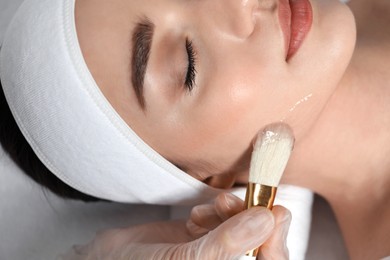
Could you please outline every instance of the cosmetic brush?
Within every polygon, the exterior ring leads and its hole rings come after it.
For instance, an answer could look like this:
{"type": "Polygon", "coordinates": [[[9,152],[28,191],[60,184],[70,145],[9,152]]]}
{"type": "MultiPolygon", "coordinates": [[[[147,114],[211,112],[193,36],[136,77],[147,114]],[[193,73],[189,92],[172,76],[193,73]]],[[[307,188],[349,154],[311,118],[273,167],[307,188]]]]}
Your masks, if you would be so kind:
{"type": "MultiPolygon", "coordinates": [[[[260,206],[272,209],[278,186],[288,161],[294,145],[294,138],[292,130],[287,124],[281,123],[275,123],[265,127],[263,130],[258,133],[251,159],[249,174],[249,180],[246,191],[245,206],[246,209],[257,206],[260,206]]],[[[241,260],[248,259],[256,259],[259,249],[259,247],[250,251],[244,256],[240,258],[241,260]]]]}

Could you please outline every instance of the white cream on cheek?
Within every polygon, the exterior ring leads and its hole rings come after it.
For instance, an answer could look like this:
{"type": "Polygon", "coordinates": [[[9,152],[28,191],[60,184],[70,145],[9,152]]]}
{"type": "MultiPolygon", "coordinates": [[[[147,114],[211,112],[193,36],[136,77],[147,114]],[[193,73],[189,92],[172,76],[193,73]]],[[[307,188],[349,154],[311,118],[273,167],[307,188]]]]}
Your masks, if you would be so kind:
{"type": "Polygon", "coordinates": [[[313,97],[313,93],[310,93],[302,98],[293,105],[285,114],[280,120],[282,122],[286,121],[296,109],[298,107],[306,103],[313,97]]]}

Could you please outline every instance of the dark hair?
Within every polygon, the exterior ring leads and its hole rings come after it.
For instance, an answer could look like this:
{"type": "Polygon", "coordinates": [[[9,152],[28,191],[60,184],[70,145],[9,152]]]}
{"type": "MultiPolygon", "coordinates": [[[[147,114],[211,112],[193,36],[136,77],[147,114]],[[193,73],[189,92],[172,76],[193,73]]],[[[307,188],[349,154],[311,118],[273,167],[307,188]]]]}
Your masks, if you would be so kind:
{"type": "Polygon", "coordinates": [[[87,202],[98,201],[99,199],[83,193],[74,189],[63,182],[50,172],[42,162],[38,158],[24,137],[16,123],[10,110],[7,102],[4,93],[0,80],[0,142],[4,150],[21,169],[26,174],[38,183],[44,186],[54,193],[64,198],[82,200],[87,202]]]}

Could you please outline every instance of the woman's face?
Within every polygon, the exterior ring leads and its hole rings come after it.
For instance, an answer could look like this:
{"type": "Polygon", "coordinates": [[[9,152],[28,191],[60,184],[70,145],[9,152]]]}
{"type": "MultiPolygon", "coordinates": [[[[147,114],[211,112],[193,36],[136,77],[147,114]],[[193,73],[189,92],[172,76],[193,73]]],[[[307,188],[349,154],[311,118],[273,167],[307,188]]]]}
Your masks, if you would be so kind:
{"type": "Polygon", "coordinates": [[[119,114],[144,141],[166,158],[181,167],[191,175],[214,186],[223,187],[230,186],[234,180],[244,180],[249,166],[251,144],[257,132],[266,125],[278,121],[288,122],[295,133],[298,144],[316,120],[339,81],[349,61],[354,46],[355,34],[354,20],[348,8],[336,0],[310,0],[313,12],[312,23],[304,41],[291,57],[287,55],[288,49],[279,16],[283,11],[278,0],[76,0],[76,23],[81,48],[88,66],[97,83],[106,97],[119,114]]]}

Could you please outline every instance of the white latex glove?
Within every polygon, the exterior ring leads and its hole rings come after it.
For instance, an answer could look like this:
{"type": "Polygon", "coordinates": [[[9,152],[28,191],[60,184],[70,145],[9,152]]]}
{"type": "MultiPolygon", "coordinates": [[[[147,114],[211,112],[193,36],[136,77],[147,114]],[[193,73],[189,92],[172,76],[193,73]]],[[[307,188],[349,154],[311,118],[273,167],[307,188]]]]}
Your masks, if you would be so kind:
{"type": "MultiPolygon", "coordinates": [[[[240,213],[243,208],[243,201],[239,198],[229,193],[221,193],[216,199],[214,204],[206,204],[197,206],[192,209],[190,218],[187,222],[187,227],[191,235],[195,237],[203,235],[219,226],[223,222],[240,213]]],[[[281,206],[275,206],[272,211],[274,218],[275,227],[270,237],[262,244],[260,252],[259,259],[276,259],[281,260],[289,258],[288,250],[286,242],[287,242],[287,236],[291,220],[291,214],[287,209],[281,206]]]]}
{"type": "Polygon", "coordinates": [[[234,196],[238,205],[231,207],[227,202],[233,195],[222,194],[218,197],[215,203],[211,206],[216,214],[205,214],[197,209],[210,206],[203,205],[195,207],[191,215],[191,219],[187,221],[177,221],[154,223],[123,229],[117,229],[98,233],[95,239],[89,244],[83,247],[75,246],[73,251],[59,259],[70,259],[74,260],[89,259],[170,259],[237,259],[247,251],[264,244],[263,254],[268,258],[268,254],[272,257],[282,255],[273,253],[285,251],[285,226],[289,225],[290,215],[286,210],[281,208],[272,214],[269,210],[262,208],[253,208],[239,213],[238,207],[242,208],[243,202],[234,196]],[[220,215],[223,217],[216,221],[220,215]]]}

